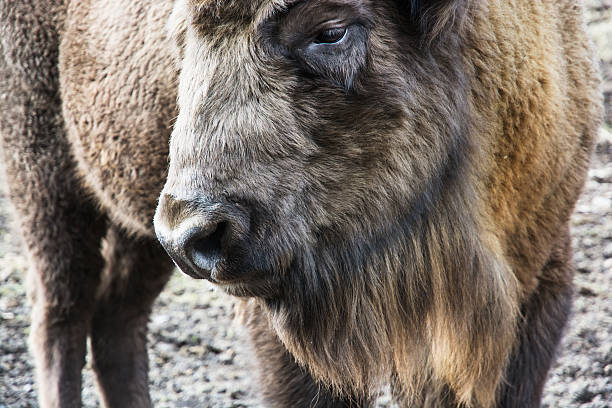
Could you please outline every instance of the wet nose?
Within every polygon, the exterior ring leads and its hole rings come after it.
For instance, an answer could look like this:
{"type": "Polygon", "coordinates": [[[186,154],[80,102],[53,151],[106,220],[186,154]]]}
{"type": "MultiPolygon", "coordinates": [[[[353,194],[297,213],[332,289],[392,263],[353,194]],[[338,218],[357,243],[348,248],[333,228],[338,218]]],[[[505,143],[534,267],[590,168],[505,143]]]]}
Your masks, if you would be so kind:
{"type": "Polygon", "coordinates": [[[180,269],[185,273],[195,278],[202,278],[214,281],[222,281],[234,278],[237,272],[229,269],[228,259],[238,255],[239,249],[248,231],[249,225],[248,213],[239,205],[225,202],[208,200],[200,198],[178,199],[170,194],[163,194],[160,200],[154,220],[155,230],[159,241],[180,269]]]}

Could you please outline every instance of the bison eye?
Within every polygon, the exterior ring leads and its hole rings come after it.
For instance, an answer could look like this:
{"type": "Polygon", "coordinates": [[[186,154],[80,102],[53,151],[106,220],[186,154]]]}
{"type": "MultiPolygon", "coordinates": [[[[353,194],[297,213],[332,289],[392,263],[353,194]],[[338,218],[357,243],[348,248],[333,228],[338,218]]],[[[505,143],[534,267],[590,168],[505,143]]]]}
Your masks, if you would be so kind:
{"type": "Polygon", "coordinates": [[[316,14],[305,7],[308,2],[302,2],[302,8],[295,8],[263,25],[261,29],[263,43],[273,53],[284,58],[298,69],[294,72],[305,82],[319,86],[338,86],[347,91],[352,90],[359,73],[366,64],[370,29],[373,25],[367,17],[350,8],[333,8],[323,10],[322,14],[316,14]]]}
{"type": "Polygon", "coordinates": [[[347,27],[339,27],[335,28],[328,29],[319,33],[314,40],[314,44],[336,44],[341,42],[346,36],[348,30],[347,27]]]}

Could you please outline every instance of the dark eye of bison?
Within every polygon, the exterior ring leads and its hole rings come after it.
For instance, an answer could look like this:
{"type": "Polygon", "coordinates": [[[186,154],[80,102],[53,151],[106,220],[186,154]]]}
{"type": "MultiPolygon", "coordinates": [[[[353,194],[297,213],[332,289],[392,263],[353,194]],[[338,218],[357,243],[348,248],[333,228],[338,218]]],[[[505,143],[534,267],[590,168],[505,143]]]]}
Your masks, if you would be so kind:
{"type": "Polygon", "coordinates": [[[369,17],[348,6],[342,7],[331,6],[320,9],[311,5],[319,2],[302,2],[298,6],[276,16],[261,25],[260,32],[263,46],[271,55],[275,55],[299,69],[295,71],[301,82],[309,85],[339,87],[346,91],[353,90],[361,70],[366,65],[369,34],[373,24],[369,17]]]}
{"type": "Polygon", "coordinates": [[[348,29],[347,27],[336,27],[338,28],[333,28],[320,32],[317,36],[314,41],[315,44],[336,44],[342,41],[346,37],[348,29]]]}

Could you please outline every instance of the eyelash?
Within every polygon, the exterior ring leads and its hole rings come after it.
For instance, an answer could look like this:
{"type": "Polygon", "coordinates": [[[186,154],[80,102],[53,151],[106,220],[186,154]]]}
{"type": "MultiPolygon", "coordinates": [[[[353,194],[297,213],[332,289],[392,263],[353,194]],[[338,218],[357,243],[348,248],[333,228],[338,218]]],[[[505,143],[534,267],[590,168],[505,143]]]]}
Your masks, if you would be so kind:
{"type": "Polygon", "coordinates": [[[346,36],[348,31],[348,27],[338,27],[334,28],[328,29],[319,33],[315,38],[313,42],[316,44],[326,44],[330,45],[340,43],[346,36]]]}

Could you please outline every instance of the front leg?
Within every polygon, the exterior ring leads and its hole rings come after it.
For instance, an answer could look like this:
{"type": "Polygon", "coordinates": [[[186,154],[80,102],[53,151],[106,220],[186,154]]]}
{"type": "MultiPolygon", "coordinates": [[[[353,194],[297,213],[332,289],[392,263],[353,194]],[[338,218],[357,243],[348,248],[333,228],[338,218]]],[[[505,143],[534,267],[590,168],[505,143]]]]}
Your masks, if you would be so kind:
{"type": "Polygon", "coordinates": [[[63,126],[57,66],[59,36],[55,26],[57,14],[61,12],[61,3],[44,0],[0,1],[0,139],[0,149],[10,196],[20,224],[30,263],[29,277],[33,306],[32,326],[30,334],[31,349],[34,355],[40,403],[41,408],[68,408],[81,406],[81,372],[85,359],[87,333],[93,311],[95,294],[103,264],[99,248],[106,227],[105,220],[82,187],[63,126]]]}
{"type": "Polygon", "coordinates": [[[111,227],[105,241],[104,256],[107,262],[91,327],[91,343],[94,370],[105,407],[116,407],[145,408],[151,406],[148,385],[147,325],[153,303],[168,280],[173,269],[172,263],[157,241],[147,238],[140,239],[129,236],[116,227],[111,227]]]}
{"type": "Polygon", "coordinates": [[[570,311],[573,291],[572,283],[574,272],[572,262],[569,232],[566,228],[553,251],[550,258],[540,274],[538,287],[522,308],[523,319],[520,324],[517,345],[510,359],[497,406],[501,408],[535,408],[539,407],[544,384],[570,311]]]}

